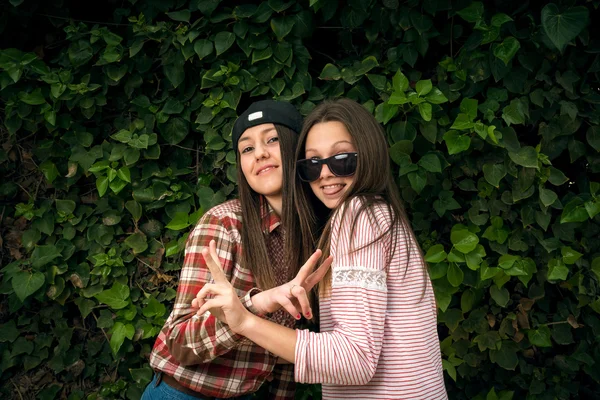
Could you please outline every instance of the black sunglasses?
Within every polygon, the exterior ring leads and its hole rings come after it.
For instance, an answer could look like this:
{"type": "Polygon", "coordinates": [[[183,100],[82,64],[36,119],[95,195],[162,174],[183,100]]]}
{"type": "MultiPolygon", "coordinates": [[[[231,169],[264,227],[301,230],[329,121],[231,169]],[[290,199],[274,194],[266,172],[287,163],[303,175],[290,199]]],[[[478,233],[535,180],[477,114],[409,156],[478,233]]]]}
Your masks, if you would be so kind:
{"type": "Polygon", "coordinates": [[[345,177],[353,175],[356,171],[357,165],[357,152],[350,152],[348,153],[342,153],[323,159],[303,159],[297,161],[297,169],[300,179],[306,182],[311,182],[316,180],[320,177],[323,164],[326,164],[331,172],[335,175],[341,177],[345,177]]]}

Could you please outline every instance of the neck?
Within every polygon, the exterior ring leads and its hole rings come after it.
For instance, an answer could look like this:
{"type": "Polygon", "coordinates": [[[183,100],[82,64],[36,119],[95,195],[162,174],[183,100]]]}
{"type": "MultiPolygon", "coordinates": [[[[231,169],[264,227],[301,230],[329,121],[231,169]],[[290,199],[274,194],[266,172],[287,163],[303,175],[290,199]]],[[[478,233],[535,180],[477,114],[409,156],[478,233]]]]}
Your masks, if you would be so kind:
{"type": "Polygon", "coordinates": [[[282,197],[283,196],[280,195],[276,196],[265,196],[266,199],[269,204],[273,209],[277,215],[281,216],[282,210],[282,197]]]}

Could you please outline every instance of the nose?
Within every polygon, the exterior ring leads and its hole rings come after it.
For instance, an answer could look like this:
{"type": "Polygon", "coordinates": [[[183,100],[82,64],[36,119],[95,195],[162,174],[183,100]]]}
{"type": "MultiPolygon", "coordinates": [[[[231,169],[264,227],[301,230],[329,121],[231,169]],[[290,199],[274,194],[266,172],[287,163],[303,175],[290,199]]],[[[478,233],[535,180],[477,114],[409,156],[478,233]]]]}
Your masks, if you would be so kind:
{"type": "Polygon", "coordinates": [[[262,144],[257,144],[255,148],[254,152],[256,159],[268,158],[269,157],[269,153],[267,147],[262,144]]]}
{"type": "Polygon", "coordinates": [[[320,179],[324,179],[333,176],[335,176],[330,170],[327,164],[322,164],[321,167],[320,179]]]}

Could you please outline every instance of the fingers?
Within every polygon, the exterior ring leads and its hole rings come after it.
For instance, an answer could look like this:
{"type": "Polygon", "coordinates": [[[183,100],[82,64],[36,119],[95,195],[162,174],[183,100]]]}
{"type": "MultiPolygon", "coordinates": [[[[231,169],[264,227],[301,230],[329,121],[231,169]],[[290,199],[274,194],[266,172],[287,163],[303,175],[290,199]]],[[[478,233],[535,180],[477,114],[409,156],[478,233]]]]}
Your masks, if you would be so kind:
{"type": "Polygon", "coordinates": [[[311,318],[312,313],[309,300],[307,294],[306,290],[301,286],[293,286],[290,292],[294,297],[293,302],[294,298],[298,304],[301,311],[305,318],[311,318]]]}
{"type": "Polygon", "coordinates": [[[329,256],[319,267],[316,271],[311,274],[304,282],[303,287],[307,290],[311,290],[317,283],[321,281],[328,271],[333,261],[333,257],[329,256]]]}
{"type": "Polygon", "coordinates": [[[297,307],[293,304],[291,300],[287,298],[283,298],[279,302],[282,308],[284,308],[292,317],[296,319],[300,319],[301,316],[297,307]]]}
{"type": "Polygon", "coordinates": [[[211,273],[213,280],[218,283],[228,282],[226,275],[224,273],[217,254],[216,247],[216,242],[212,239],[209,244],[209,249],[202,249],[201,253],[205,261],[207,266],[211,273]]]}
{"type": "Polygon", "coordinates": [[[226,293],[226,289],[216,284],[206,283],[202,288],[197,294],[195,299],[192,300],[192,307],[198,308],[203,306],[207,302],[206,297],[209,295],[222,295],[226,293]]]}
{"type": "Polygon", "coordinates": [[[201,253],[215,283],[206,283],[197,294],[195,299],[192,300],[192,308],[199,308],[196,314],[200,315],[207,311],[210,307],[215,307],[214,302],[211,302],[211,306],[205,305],[210,301],[206,299],[208,295],[212,295],[217,296],[222,295],[226,295],[228,290],[231,290],[231,285],[223,271],[217,252],[215,240],[211,240],[207,248],[202,249],[201,253]]]}
{"type": "Polygon", "coordinates": [[[296,279],[299,279],[301,283],[307,278],[314,268],[322,254],[322,251],[318,248],[309,258],[306,262],[300,269],[297,275],[296,274],[296,279]]]}
{"type": "MultiPolygon", "coordinates": [[[[230,295],[231,293],[226,290],[224,290],[216,285],[211,289],[207,290],[206,293],[214,295],[214,297],[208,299],[204,298],[201,300],[196,299],[199,303],[199,308],[196,315],[201,315],[208,311],[209,311],[216,316],[215,311],[221,313],[224,311],[224,307],[231,303],[230,301],[231,297],[230,295]],[[218,290],[213,290],[216,288],[218,290]]],[[[198,296],[201,296],[200,291],[198,296]]]]}
{"type": "Polygon", "coordinates": [[[197,312],[197,315],[202,315],[211,310],[211,309],[220,308],[221,306],[219,299],[209,299],[203,304],[197,312]]]}

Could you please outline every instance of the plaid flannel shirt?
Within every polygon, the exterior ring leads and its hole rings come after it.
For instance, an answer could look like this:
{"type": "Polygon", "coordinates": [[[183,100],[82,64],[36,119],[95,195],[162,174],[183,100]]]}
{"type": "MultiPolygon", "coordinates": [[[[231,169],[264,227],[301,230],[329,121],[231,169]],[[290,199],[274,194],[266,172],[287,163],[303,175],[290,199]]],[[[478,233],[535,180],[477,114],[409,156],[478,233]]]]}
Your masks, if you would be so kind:
{"type": "MultiPolygon", "coordinates": [[[[293,365],[277,364],[277,357],[244,337],[236,334],[209,313],[197,317],[191,303],[204,284],[213,280],[201,254],[202,248],[207,247],[212,239],[216,240],[218,254],[224,271],[243,303],[251,312],[258,314],[250,299],[255,287],[255,281],[250,271],[240,266],[242,221],[240,200],[231,200],[215,207],[205,213],[188,238],[174,307],[156,341],[150,357],[150,364],[153,369],[174,377],[180,384],[204,395],[222,398],[238,396],[255,392],[265,381],[269,381],[270,399],[293,399],[295,390],[295,383],[293,377],[293,365]]],[[[267,240],[268,253],[277,278],[284,280],[277,285],[283,284],[288,274],[284,264],[283,233],[279,216],[269,207],[269,212],[262,216],[263,227],[267,240]]],[[[268,316],[268,319],[288,327],[294,327],[295,321],[290,315],[281,310],[268,316]]]]}

